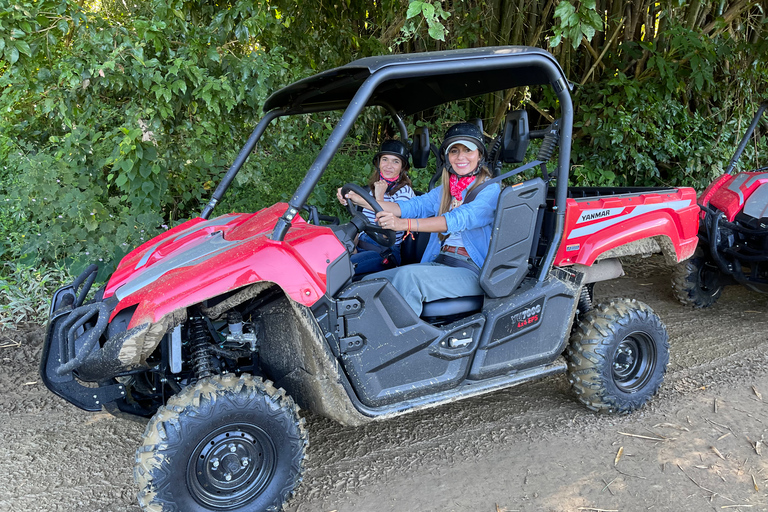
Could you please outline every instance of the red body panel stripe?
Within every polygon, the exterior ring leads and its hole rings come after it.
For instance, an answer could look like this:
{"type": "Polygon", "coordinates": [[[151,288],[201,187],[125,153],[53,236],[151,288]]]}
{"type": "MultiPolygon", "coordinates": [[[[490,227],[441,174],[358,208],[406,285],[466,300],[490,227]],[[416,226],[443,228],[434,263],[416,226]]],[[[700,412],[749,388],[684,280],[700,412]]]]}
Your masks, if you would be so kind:
{"type": "Polygon", "coordinates": [[[139,304],[128,328],[148,322],[153,323],[173,311],[260,281],[273,282],[279,286],[294,300],[306,306],[312,306],[326,291],[326,267],[346,250],[330,228],[308,224],[297,216],[283,242],[274,242],[269,238],[276,221],[287,208],[287,204],[280,204],[253,214],[231,214],[209,221],[193,219],[138,248],[123,259],[107,286],[109,296],[116,295],[120,300],[112,316],[127,307],[139,304]],[[205,244],[216,249],[209,250],[205,244]]]}
{"type": "Polygon", "coordinates": [[[763,184],[768,182],[768,172],[745,172],[737,175],[723,175],[710,186],[702,195],[700,201],[704,205],[708,204],[723,212],[729,222],[733,222],[736,216],[742,209],[748,198],[763,184]]]}

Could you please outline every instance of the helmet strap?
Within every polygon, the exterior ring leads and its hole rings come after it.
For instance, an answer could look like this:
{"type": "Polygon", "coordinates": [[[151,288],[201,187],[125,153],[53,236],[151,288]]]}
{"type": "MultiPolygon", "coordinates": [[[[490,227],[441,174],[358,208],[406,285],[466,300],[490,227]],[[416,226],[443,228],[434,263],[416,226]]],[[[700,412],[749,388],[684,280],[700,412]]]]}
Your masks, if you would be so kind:
{"type": "Polygon", "coordinates": [[[386,178],[379,170],[379,175],[381,179],[391,185],[396,183],[399,181],[400,177],[400,175],[399,175],[393,179],[390,179],[386,178]]]}

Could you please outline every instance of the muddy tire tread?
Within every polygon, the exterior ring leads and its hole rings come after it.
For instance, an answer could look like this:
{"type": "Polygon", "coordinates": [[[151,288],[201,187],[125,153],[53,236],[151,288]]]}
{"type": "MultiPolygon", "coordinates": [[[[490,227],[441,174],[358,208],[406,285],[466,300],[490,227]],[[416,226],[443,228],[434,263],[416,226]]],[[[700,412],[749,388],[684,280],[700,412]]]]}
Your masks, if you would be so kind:
{"type": "Polygon", "coordinates": [[[290,463],[292,477],[277,494],[277,498],[265,509],[271,512],[280,511],[285,502],[294,496],[297,487],[301,481],[307,457],[306,453],[309,443],[305,420],[299,416],[300,408],[284,390],[275,386],[271,381],[248,375],[225,374],[200,380],[169,399],[165,406],[160,407],[147,425],[142,438],[144,443],[138,448],[135,458],[134,478],[139,488],[138,499],[142,510],[149,512],[182,512],[174,503],[158,498],[158,491],[155,482],[160,474],[168,471],[163,466],[163,459],[155,454],[167,448],[168,429],[174,429],[178,433],[182,432],[179,420],[181,415],[197,416],[206,414],[199,409],[204,401],[212,403],[218,400],[232,400],[231,392],[242,399],[263,400],[274,420],[284,423],[287,432],[292,432],[290,442],[294,455],[290,463]]]}
{"type": "Polygon", "coordinates": [[[569,380],[578,399],[591,410],[603,413],[628,413],[639,408],[658,392],[664,376],[669,359],[667,334],[665,326],[649,306],[639,301],[631,299],[614,299],[597,305],[580,317],[571,337],[566,353],[569,380]],[[610,364],[608,360],[619,331],[639,322],[660,333],[660,356],[658,360],[659,370],[642,392],[629,395],[618,391],[611,386],[601,369],[610,364]]]}
{"type": "Polygon", "coordinates": [[[704,253],[701,249],[697,249],[692,257],[678,264],[673,268],[672,277],[672,287],[674,295],[678,301],[684,305],[698,309],[710,307],[718,300],[722,292],[722,286],[714,293],[709,293],[701,288],[698,277],[701,267],[704,263],[705,259],[704,253]]]}

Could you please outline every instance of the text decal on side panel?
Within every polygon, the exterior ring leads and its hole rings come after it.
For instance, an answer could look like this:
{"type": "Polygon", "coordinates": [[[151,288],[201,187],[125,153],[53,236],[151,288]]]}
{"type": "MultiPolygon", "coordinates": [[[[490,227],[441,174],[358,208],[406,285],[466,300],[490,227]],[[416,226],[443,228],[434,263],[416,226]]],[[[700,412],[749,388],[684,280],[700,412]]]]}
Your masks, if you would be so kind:
{"type": "Polygon", "coordinates": [[[564,239],[567,243],[561,244],[555,261],[558,266],[576,264],[591,265],[600,254],[620,246],[646,239],[663,236],[669,238],[678,249],[677,260],[686,259],[695,248],[698,222],[697,215],[696,192],[691,188],[681,188],[623,194],[615,196],[593,197],[578,199],[568,199],[564,239]]]}
{"type": "Polygon", "coordinates": [[[678,201],[648,205],[640,205],[635,207],[623,208],[614,208],[606,210],[589,210],[582,213],[577,221],[577,225],[593,219],[606,219],[599,222],[597,222],[575,229],[568,234],[567,239],[570,240],[592,234],[629,219],[655,211],[663,209],[671,209],[676,211],[691,205],[692,201],[688,200],[684,201],[678,201]],[[622,213],[617,216],[616,213],[622,213]]]}

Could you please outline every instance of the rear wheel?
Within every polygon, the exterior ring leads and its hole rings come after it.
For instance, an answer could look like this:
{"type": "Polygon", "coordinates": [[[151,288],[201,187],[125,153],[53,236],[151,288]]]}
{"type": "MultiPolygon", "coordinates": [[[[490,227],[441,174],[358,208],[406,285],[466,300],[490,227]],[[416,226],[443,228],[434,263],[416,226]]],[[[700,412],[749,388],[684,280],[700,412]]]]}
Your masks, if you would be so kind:
{"type": "Polygon", "coordinates": [[[200,380],[169,400],[166,406],[160,408],[145,429],[143,445],[137,450],[134,477],[140,488],[139,501],[144,510],[198,512],[241,512],[259,510],[278,511],[292,494],[301,477],[308,441],[303,419],[298,417],[298,408],[290,397],[269,382],[247,375],[237,376],[229,374],[200,380]]]}
{"type": "Polygon", "coordinates": [[[672,281],[672,285],[675,296],[683,304],[697,308],[705,308],[714,304],[721,295],[723,287],[720,271],[714,262],[708,259],[702,249],[697,249],[691,258],[680,263],[674,267],[672,281]]]}
{"type": "Polygon", "coordinates": [[[641,407],[657,392],[662,382],[669,359],[668,336],[665,327],[656,314],[644,303],[632,300],[616,299],[607,304],[600,304],[580,317],[566,353],[569,380],[580,401],[592,410],[611,413],[626,413],[641,407]]]}

